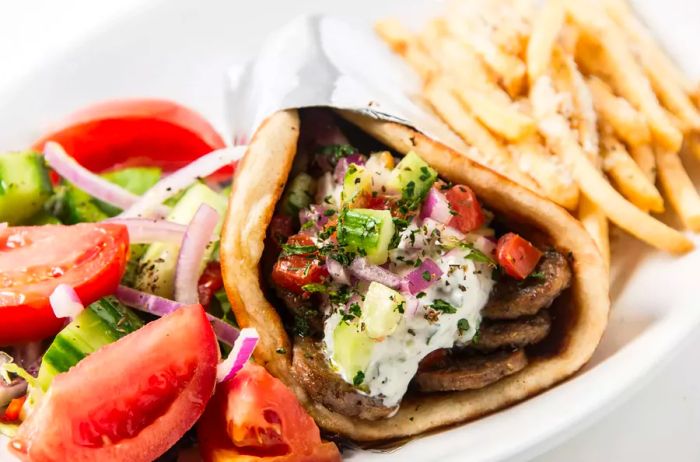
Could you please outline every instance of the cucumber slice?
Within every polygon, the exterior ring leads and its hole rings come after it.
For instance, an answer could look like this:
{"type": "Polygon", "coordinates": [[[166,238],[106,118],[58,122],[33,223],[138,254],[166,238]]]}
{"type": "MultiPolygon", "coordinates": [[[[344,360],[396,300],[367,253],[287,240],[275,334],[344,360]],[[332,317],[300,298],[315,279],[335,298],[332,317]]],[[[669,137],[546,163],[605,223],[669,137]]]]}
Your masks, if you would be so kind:
{"type": "MultiPolygon", "coordinates": [[[[161,179],[162,173],[161,169],[157,167],[130,167],[105,173],[101,175],[109,181],[120,186],[133,194],[142,195],[153,186],[161,179]]],[[[110,216],[115,216],[121,212],[121,209],[107,203],[95,199],[97,206],[110,216]]]]}
{"type": "MultiPolygon", "coordinates": [[[[172,298],[174,293],[174,281],[175,271],[179,250],[179,244],[154,243],[150,245],[139,262],[138,273],[134,284],[137,289],[168,298],[172,298]]],[[[215,230],[216,235],[220,233],[228,201],[218,193],[202,183],[196,183],[185,191],[185,193],[173,208],[167,218],[170,221],[182,224],[188,224],[201,204],[207,204],[214,208],[219,214],[219,221],[215,230]]],[[[215,246],[209,246],[201,267],[202,271],[215,250],[215,246]]]]}
{"type": "Polygon", "coordinates": [[[358,252],[366,257],[369,263],[379,265],[385,263],[388,258],[388,252],[395,230],[395,226],[390,211],[386,210],[358,209],[350,209],[342,212],[339,219],[337,230],[338,242],[352,251],[358,252]]]}
{"type": "Polygon", "coordinates": [[[350,164],[344,178],[341,199],[342,204],[352,207],[359,203],[362,198],[370,195],[372,191],[372,181],[371,174],[363,166],[359,166],[355,164],[350,164]]]}
{"type": "Polygon", "coordinates": [[[396,329],[402,318],[402,313],[405,306],[405,299],[400,293],[378,282],[372,282],[368,288],[362,308],[361,318],[364,323],[367,336],[373,339],[380,339],[391,335],[396,329]]]}
{"type": "Polygon", "coordinates": [[[393,190],[400,191],[402,195],[403,206],[410,210],[416,210],[422,203],[433,184],[437,178],[437,172],[433,169],[419,156],[415,152],[411,151],[404,157],[394,169],[388,183],[388,187],[393,190]]]}
{"type": "Polygon", "coordinates": [[[29,220],[27,222],[28,225],[39,226],[46,225],[61,224],[61,221],[53,215],[43,210],[38,213],[38,214],[34,216],[29,220]]]}
{"type": "Polygon", "coordinates": [[[348,380],[352,381],[357,376],[358,372],[364,373],[369,363],[374,346],[373,342],[360,327],[359,323],[356,320],[351,322],[340,322],[333,332],[333,360],[343,376],[348,380]]]}
{"type": "Polygon", "coordinates": [[[291,182],[286,190],[281,203],[282,211],[287,215],[293,217],[297,217],[300,210],[307,208],[310,204],[314,196],[316,188],[316,181],[309,175],[305,173],[299,173],[291,182]]]}
{"type": "Polygon", "coordinates": [[[104,220],[110,217],[96,204],[94,199],[87,193],[71,184],[66,184],[63,196],[63,202],[62,211],[60,215],[62,220],[68,224],[75,224],[85,222],[96,222],[104,220]]]}
{"type": "Polygon", "coordinates": [[[103,346],[113,342],[143,326],[141,319],[129,309],[125,307],[112,297],[106,297],[90,305],[70,323],[59,332],[52,343],[44,354],[38,377],[39,384],[45,392],[48,389],[52,380],[57,374],[67,371],[85,357],[103,346]]]}
{"type": "Polygon", "coordinates": [[[52,192],[52,187],[47,168],[42,155],[35,152],[14,152],[0,155],[0,222],[6,222],[12,225],[21,224],[43,210],[44,203],[48,200],[52,192]]]}

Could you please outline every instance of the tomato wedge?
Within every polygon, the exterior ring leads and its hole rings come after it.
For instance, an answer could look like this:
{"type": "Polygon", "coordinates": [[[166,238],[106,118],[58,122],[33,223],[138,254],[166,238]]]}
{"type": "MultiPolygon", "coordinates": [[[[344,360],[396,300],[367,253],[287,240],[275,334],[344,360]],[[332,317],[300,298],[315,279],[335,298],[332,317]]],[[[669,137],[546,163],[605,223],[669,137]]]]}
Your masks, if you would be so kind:
{"type": "Polygon", "coordinates": [[[449,224],[460,231],[466,233],[477,229],[481,227],[485,220],[484,214],[475,194],[469,187],[462,185],[456,185],[449,189],[445,195],[449,203],[450,209],[454,214],[449,224]]]}
{"type": "Polygon", "coordinates": [[[10,444],[11,450],[23,460],[35,462],[64,461],[149,461],[157,458],[180,439],[201,415],[214,392],[219,351],[213,330],[201,305],[191,305],[180,309],[96,351],[67,372],[55,377],[49,390],[37,407],[22,424],[10,444]]]}
{"type": "Polygon", "coordinates": [[[499,264],[507,274],[516,279],[522,280],[529,276],[536,266],[542,256],[542,252],[532,245],[529,241],[514,233],[507,233],[499,238],[496,249],[496,255],[499,264]]]}
{"type": "Polygon", "coordinates": [[[302,407],[293,392],[259,365],[248,363],[233,379],[220,385],[198,425],[197,431],[201,454],[204,462],[326,462],[341,461],[337,447],[333,443],[321,441],[319,428],[302,407]]]}
{"type": "Polygon", "coordinates": [[[48,297],[59,284],[66,284],[74,288],[85,305],[114,292],[124,271],[129,249],[128,230],[122,225],[85,223],[71,226],[51,225],[32,227],[7,227],[0,232],[0,346],[22,342],[40,340],[58,332],[66,320],[56,319],[50,306],[48,297]]]}
{"type": "MultiPolygon", "coordinates": [[[[103,171],[108,169],[139,165],[158,166],[167,171],[174,170],[215,149],[224,147],[225,143],[219,134],[201,115],[186,107],[170,101],[154,99],[128,99],[102,102],[83,109],[68,117],[63,124],[45,135],[34,144],[34,149],[41,151],[46,141],[52,140],[61,144],[80,164],[93,171],[103,171]]],[[[219,173],[228,175],[232,174],[230,168],[219,173]]]]}

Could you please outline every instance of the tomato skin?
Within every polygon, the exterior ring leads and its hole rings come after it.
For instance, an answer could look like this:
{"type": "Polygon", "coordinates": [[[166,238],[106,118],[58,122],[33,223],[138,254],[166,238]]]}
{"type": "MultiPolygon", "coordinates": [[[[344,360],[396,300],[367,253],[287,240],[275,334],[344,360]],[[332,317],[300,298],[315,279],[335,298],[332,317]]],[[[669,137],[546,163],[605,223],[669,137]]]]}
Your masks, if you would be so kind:
{"type": "MultiPolygon", "coordinates": [[[[329,275],[328,271],[322,264],[318,257],[313,254],[304,254],[302,255],[281,255],[275,264],[272,273],[272,280],[278,286],[299,294],[309,294],[302,289],[303,285],[314,283],[322,283],[329,275]]],[[[312,239],[308,236],[302,234],[298,234],[290,237],[287,243],[291,245],[306,246],[313,245],[312,239]]]]}
{"type": "Polygon", "coordinates": [[[87,357],[67,372],[56,376],[48,392],[21,426],[10,444],[10,449],[22,460],[35,462],[64,461],[148,461],[156,459],[174,444],[200,417],[214,391],[219,350],[215,335],[203,309],[199,304],[183,307],[104,347],[87,357]]]}
{"type": "Polygon", "coordinates": [[[464,233],[468,233],[481,227],[485,221],[485,217],[482,209],[475,194],[469,187],[462,185],[456,185],[449,189],[445,195],[449,203],[451,210],[455,213],[449,223],[449,225],[464,233]]]}
{"type": "Polygon", "coordinates": [[[223,280],[220,263],[217,261],[213,261],[208,263],[198,282],[198,289],[199,301],[203,306],[208,307],[214,294],[223,288],[223,280]]]}
{"type": "Polygon", "coordinates": [[[25,394],[23,397],[17,398],[11,400],[5,411],[3,420],[7,422],[13,422],[18,420],[23,406],[26,400],[27,396],[25,394]]]}
{"type": "MultiPolygon", "coordinates": [[[[80,164],[93,171],[102,171],[114,168],[143,165],[162,167],[166,171],[174,170],[187,164],[204,154],[225,146],[223,139],[202,116],[190,109],[174,102],[156,99],[127,99],[101,102],[87,107],[71,115],[59,126],[34,143],[33,149],[40,151],[49,139],[60,143],[80,164]]],[[[218,172],[230,178],[231,168],[218,172]]]]}
{"type": "Polygon", "coordinates": [[[341,460],[337,447],[333,443],[321,441],[319,428],[303,408],[292,391],[280,381],[272,376],[262,367],[254,363],[249,363],[231,380],[219,385],[216,395],[210,402],[197,428],[200,451],[204,462],[335,462],[341,460]]]}
{"type": "Polygon", "coordinates": [[[517,234],[513,233],[507,233],[499,238],[496,249],[496,256],[499,264],[509,276],[519,280],[525,279],[534,269],[542,256],[542,252],[535,247],[528,241],[517,234]]]}
{"type": "Polygon", "coordinates": [[[56,318],[50,306],[48,298],[58,284],[65,283],[74,288],[85,306],[114,292],[124,272],[129,249],[128,231],[124,225],[110,224],[84,223],[72,226],[52,225],[32,227],[8,227],[0,232],[0,272],[3,276],[3,287],[0,293],[0,346],[44,339],[58,332],[66,321],[56,318]],[[77,265],[74,259],[81,260],[77,265]]]}

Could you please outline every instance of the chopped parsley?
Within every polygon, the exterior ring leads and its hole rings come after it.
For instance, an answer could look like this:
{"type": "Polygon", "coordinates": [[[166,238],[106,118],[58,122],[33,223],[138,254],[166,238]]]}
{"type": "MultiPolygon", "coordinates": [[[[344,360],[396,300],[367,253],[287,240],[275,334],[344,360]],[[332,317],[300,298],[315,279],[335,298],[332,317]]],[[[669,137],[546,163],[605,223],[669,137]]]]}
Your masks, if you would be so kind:
{"type": "Polygon", "coordinates": [[[420,167],[421,173],[419,179],[424,182],[428,180],[432,177],[432,173],[431,173],[429,168],[425,166],[420,167]]]}
{"type": "Polygon", "coordinates": [[[433,309],[442,313],[453,314],[457,312],[457,308],[445,301],[441,299],[437,299],[429,306],[433,309]]]}
{"type": "Polygon", "coordinates": [[[353,380],[353,386],[357,386],[361,385],[364,381],[365,377],[365,375],[363,371],[358,371],[354,377],[353,380]]]}
{"type": "Polygon", "coordinates": [[[318,283],[310,283],[302,286],[302,290],[303,290],[310,293],[326,293],[329,291],[328,287],[322,284],[318,283]]]}
{"type": "Polygon", "coordinates": [[[357,318],[361,317],[362,313],[360,305],[357,303],[352,303],[348,308],[347,312],[343,314],[342,318],[342,322],[348,323],[357,318]]]}
{"type": "Polygon", "coordinates": [[[338,163],[339,160],[343,158],[352,155],[358,151],[352,146],[347,144],[338,144],[326,146],[321,149],[320,153],[328,157],[330,162],[334,165],[338,163]]]}
{"type": "Polygon", "coordinates": [[[308,321],[305,316],[295,316],[294,321],[294,327],[293,329],[295,334],[301,337],[304,337],[308,335],[310,329],[308,321]]]}
{"type": "Polygon", "coordinates": [[[305,255],[313,253],[317,250],[316,246],[312,245],[304,245],[286,244],[282,244],[283,255],[305,255]]]}
{"type": "Polygon", "coordinates": [[[426,281],[431,281],[432,277],[431,273],[428,271],[423,271],[422,276],[422,278],[426,281]]]}
{"type": "Polygon", "coordinates": [[[401,301],[400,303],[396,305],[396,310],[401,314],[403,314],[405,311],[406,302],[405,301],[401,301]]]}
{"type": "Polygon", "coordinates": [[[544,280],[546,279],[546,275],[541,271],[535,271],[537,272],[532,272],[528,277],[528,278],[540,280],[544,280]]]}
{"type": "Polygon", "coordinates": [[[306,221],[301,227],[301,230],[306,230],[311,228],[314,226],[314,222],[312,220],[308,220],[310,221],[306,221]]]}
{"type": "Polygon", "coordinates": [[[472,260],[476,262],[485,263],[495,267],[496,263],[492,258],[481,251],[475,248],[472,244],[468,243],[460,243],[459,245],[464,249],[470,250],[469,254],[466,255],[465,258],[472,260]]]}
{"type": "Polygon", "coordinates": [[[336,210],[332,209],[326,209],[328,210],[324,211],[323,215],[327,217],[333,216],[336,212],[336,210]]]}
{"type": "Polygon", "coordinates": [[[418,299],[422,298],[426,296],[426,293],[421,291],[417,295],[416,293],[416,298],[418,299]]]}
{"type": "Polygon", "coordinates": [[[458,320],[457,325],[459,331],[459,335],[462,335],[469,330],[470,326],[468,320],[464,318],[462,318],[458,320]]]}

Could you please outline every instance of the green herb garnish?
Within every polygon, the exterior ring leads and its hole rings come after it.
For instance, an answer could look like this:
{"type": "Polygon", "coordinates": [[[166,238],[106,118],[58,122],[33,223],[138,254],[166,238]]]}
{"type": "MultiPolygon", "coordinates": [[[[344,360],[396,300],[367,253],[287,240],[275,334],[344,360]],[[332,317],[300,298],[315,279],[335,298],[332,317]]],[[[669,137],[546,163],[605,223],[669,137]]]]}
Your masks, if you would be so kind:
{"type": "Polygon", "coordinates": [[[282,244],[283,255],[305,255],[310,254],[316,251],[317,247],[313,245],[304,245],[286,244],[282,244]]]}
{"type": "Polygon", "coordinates": [[[457,308],[445,301],[441,299],[437,299],[429,306],[433,309],[440,312],[449,314],[453,314],[457,312],[457,308]]]}
{"type": "Polygon", "coordinates": [[[357,386],[361,385],[364,381],[365,377],[365,375],[363,371],[358,371],[354,377],[353,380],[353,386],[357,386]]]}
{"type": "Polygon", "coordinates": [[[463,333],[468,331],[470,327],[469,324],[468,320],[464,318],[462,318],[458,320],[457,325],[459,331],[459,335],[463,335],[463,333]]]}

